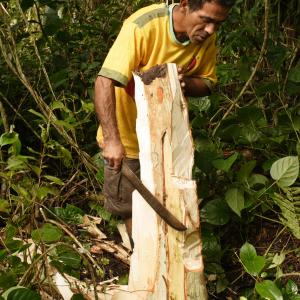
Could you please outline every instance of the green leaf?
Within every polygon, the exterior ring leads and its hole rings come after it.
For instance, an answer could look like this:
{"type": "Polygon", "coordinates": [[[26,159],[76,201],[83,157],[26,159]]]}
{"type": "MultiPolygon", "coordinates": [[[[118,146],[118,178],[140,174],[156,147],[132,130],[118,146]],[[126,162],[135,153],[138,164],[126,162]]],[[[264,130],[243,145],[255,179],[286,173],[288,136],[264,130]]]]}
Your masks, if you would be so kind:
{"type": "Polygon", "coordinates": [[[10,240],[17,234],[18,230],[16,227],[9,223],[8,223],[5,228],[5,230],[6,240],[10,240]]]}
{"type": "Polygon", "coordinates": [[[43,177],[51,181],[56,184],[60,185],[64,185],[64,183],[61,179],[54,176],[48,175],[44,175],[43,177]]]}
{"type": "Polygon", "coordinates": [[[237,188],[232,188],[228,190],[225,195],[225,199],[230,208],[240,217],[241,217],[241,212],[243,208],[244,210],[244,193],[241,189],[237,188]]]}
{"type": "Polygon", "coordinates": [[[247,126],[255,124],[255,123],[261,119],[264,119],[264,116],[261,109],[255,106],[247,106],[239,109],[237,114],[240,121],[241,121],[247,125],[247,126]]]}
{"type": "Polygon", "coordinates": [[[49,223],[45,223],[42,228],[37,229],[32,231],[31,235],[34,240],[38,242],[42,241],[46,243],[52,243],[57,241],[61,238],[63,234],[61,230],[57,227],[49,223]]]}
{"type": "Polygon", "coordinates": [[[297,295],[298,293],[298,287],[296,283],[290,279],[289,279],[286,285],[286,291],[288,295],[297,295]]]}
{"type": "Polygon", "coordinates": [[[212,161],[213,166],[217,169],[222,171],[227,172],[229,171],[233,164],[236,160],[238,156],[238,153],[236,152],[228,158],[226,159],[217,159],[212,161]]]}
{"type": "Polygon", "coordinates": [[[6,272],[1,272],[0,275],[0,287],[4,289],[7,289],[17,284],[17,275],[11,270],[10,270],[6,272]]]}
{"type": "Polygon", "coordinates": [[[35,191],[38,198],[42,200],[43,199],[47,196],[50,195],[57,195],[57,192],[54,187],[41,186],[39,187],[35,186],[35,191]]]}
{"type": "Polygon", "coordinates": [[[256,160],[251,160],[243,165],[240,169],[237,174],[237,177],[238,181],[243,182],[247,180],[252,172],[256,165],[256,160]]]}
{"type": "Polygon", "coordinates": [[[226,278],[222,278],[218,280],[216,284],[216,290],[217,294],[221,293],[222,292],[228,287],[229,283],[228,279],[226,278]]]}
{"type": "Polygon", "coordinates": [[[84,212],[79,208],[73,205],[69,204],[67,204],[65,208],[57,207],[54,208],[53,211],[57,217],[62,219],[63,220],[68,223],[77,224],[82,224],[82,217],[84,214],[84,212]]]}
{"type": "Polygon", "coordinates": [[[277,184],[281,187],[287,187],[292,185],[296,180],[298,176],[299,172],[299,160],[297,156],[289,156],[282,158],[274,162],[271,168],[270,173],[273,179],[276,180],[277,184]]]}
{"type": "Polygon", "coordinates": [[[72,300],[85,300],[84,296],[81,294],[74,294],[71,299],[72,300]]]}
{"type": "Polygon", "coordinates": [[[1,135],[0,140],[0,145],[1,147],[6,145],[10,145],[16,143],[19,139],[19,135],[17,133],[13,132],[9,133],[5,133],[1,135]]]}
{"type": "Polygon", "coordinates": [[[296,83],[300,83],[300,62],[298,65],[290,70],[288,77],[289,80],[296,83]]]}
{"type": "Polygon", "coordinates": [[[230,217],[230,212],[228,206],[224,200],[220,199],[214,199],[210,201],[201,209],[201,218],[202,222],[206,222],[215,225],[223,225],[225,224],[229,221],[230,217]]]}
{"type": "Polygon", "coordinates": [[[28,111],[33,114],[37,116],[42,119],[46,124],[47,122],[47,121],[45,117],[40,113],[32,109],[29,109],[28,111]]]}
{"type": "Polygon", "coordinates": [[[129,277],[128,279],[128,274],[127,274],[120,276],[120,277],[118,281],[118,284],[123,285],[128,285],[128,281],[129,277]]]}
{"type": "Polygon", "coordinates": [[[24,11],[33,6],[34,2],[34,0],[22,0],[20,4],[23,11],[24,11]]]}
{"type": "Polygon", "coordinates": [[[81,266],[81,256],[75,251],[69,247],[63,246],[65,245],[61,245],[56,247],[57,255],[57,259],[65,265],[75,269],[79,269],[81,266]]]}
{"type": "Polygon", "coordinates": [[[259,174],[252,174],[248,181],[248,183],[251,188],[255,188],[256,190],[262,186],[266,186],[268,184],[269,180],[266,176],[259,174]]]}
{"type": "Polygon", "coordinates": [[[296,145],[296,150],[299,157],[300,155],[300,142],[298,141],[296,145]]]}
{"type": "Polygon", "coordinates": [[[280,266],[283,263],[285,259],[285,255],[284,253],[280,253],[279,255],[277,252],[273,258],[271,266],[268,268],[280,266]]]}
{"type": "Polygon", "coordinates": [[[41,298],[36,292],[26,288],[20,287],[22,288],[15,289],[8,294],[7,299],[8,300],[41,300],[41,298]]]}
{"type": "Polygon", "coordinates": [[[202,253],[205,258],[206,263],[210,261],[217,262],[221,262],[222,252],[222,250],[217,238],[214,234],[213,231],[210,231],[203,229],[201,233],[202,242],[203,246],[202,247],[202,253]]]}
{"type": "Polygon", "coordinates": [[[282,294],[280,290],[276,285],[275,283],[269,280],[265,280],[264,282],[258,283],[255,284],[255,288],[257,292],[263,299],[274,300],[283,300],[283,298],[282,294]]]}
{"type": "Polygon", "coordinates": [[[249,274],[257,277],[264,267],[266,262],[264,257],[260,256],[257,255],[254,246],[247,242],[241,247],[240,252],[240,258],[246,270],[249,274]]]}
{"type": "Polygon", "coordinates": [[[0,213],[9,213],[10,211],[10,204],[7,200],[3,199],[0,198],[0,213]]]}
{"type": "Polygon", "coordinates": [[[300,231],[299,212],[298,214],[299,208],[299,203],[297,206],[297,201],[294,202],[293,197],[293,195],[282,196],[282,195],[275,193],[271,196],[272,198],[276,204],[280,207],[281,211],[280,220],[283,224],[284,225],[288,227],[296,238],[300,239],[300,231]]]}

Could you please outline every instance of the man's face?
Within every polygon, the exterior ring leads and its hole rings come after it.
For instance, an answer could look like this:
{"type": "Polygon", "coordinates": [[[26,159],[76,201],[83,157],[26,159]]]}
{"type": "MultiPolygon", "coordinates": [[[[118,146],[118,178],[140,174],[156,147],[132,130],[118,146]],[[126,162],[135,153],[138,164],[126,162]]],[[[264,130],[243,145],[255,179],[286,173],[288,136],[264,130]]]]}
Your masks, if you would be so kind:
{"type": "Polygon", "coordinates": [[[191,11],[187,5],[186,10],[186,14],[184,24],[185,24],[186,34],[192,43],[202,43],[217,30],[221,23],[226,20],[230,9],[225,8],[216,2],[212,1],[213,2],[205,2],[201,8],[197,10],[191,11]]]}

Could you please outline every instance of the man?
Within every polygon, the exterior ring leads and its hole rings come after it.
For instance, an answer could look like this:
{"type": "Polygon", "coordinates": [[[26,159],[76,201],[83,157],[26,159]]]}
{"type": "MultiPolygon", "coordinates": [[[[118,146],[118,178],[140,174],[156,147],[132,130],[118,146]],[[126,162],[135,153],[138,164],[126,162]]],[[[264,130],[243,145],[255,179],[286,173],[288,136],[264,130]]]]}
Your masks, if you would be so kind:
{"type": "Polygon", "coordinates": [[[168,6],[164,4],[152,5],[139,10],[126,20],[99,73],[95,85],[95,109],[101,124],[98,131],[97,139],[107,164],[105,168],[104,178],[104,192],[106,199],[105,207],[114,215],[118,215],[124,218],[128,233],[131,235],[131,198],[132,188],[125,178],[121,177],[119,170],[124,159],[133,171],[139,174],[138,145],[135,127],[136,113],[136,108],[134,100],[134,85],[131,72],[135,70],[145,71],[157,64],[170,63],[177,63],[180,76],[180,80],[186,96],[202,96],[209,95],[211,88],[216,82],[215,66],[216,60],[215,32],[220,24],[227,18],[232,1],[228,0],[181,0],[179,4],[175,4],[168,6]]]}

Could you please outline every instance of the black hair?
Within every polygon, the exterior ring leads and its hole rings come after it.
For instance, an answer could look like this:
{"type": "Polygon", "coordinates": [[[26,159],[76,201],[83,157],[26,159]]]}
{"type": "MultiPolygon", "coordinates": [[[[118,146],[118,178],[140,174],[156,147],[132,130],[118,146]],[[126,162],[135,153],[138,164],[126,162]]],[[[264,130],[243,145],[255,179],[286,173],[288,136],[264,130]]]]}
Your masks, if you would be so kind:
{"type": "Polygon", "coordinates": [[[234,5],[235,1],[236,0],[188,0],[188,5],[191,10],[196,10],[201,9],[205,2],[215,2],[220,5],[224,7],[225,8],[229,9],[230,8],[234,5]]]}

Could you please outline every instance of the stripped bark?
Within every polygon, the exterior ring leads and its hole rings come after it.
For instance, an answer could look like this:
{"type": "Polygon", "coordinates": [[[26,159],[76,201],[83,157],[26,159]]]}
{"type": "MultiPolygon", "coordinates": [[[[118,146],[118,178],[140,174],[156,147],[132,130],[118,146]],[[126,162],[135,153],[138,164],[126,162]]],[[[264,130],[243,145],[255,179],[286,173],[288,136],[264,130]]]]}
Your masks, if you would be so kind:
{"type": "Polygon", "coordinates": [[[198,205],[195,181],[192,180],[192,169],[194,161],[194,149],[191,133],[189,128],[187,104],[182,94],[178,77],[176,65],[170,64],[164,66],[166,72],[162,72],[161,67],[157,67],[159,78],[153,77],[153,70],[149,73],[153,78],[149,81],[145,80],[145,76],[140,77],[135,75],[136,92],[135,97],[138,112],[137,121],[137,131],[140,150],[141,178],[146,187],[188,228],[186,232],[179,232],[170,227],[154,212],[136,190],[133,196],[133,237],[135,245],[131,261],[128,292],[116,293],[112,299],[144,299],[155,300],[176,299],[180,300],[189,299],[207,299],[207,293],[206,289],[201,251],[200,227],[198,205]]]}

